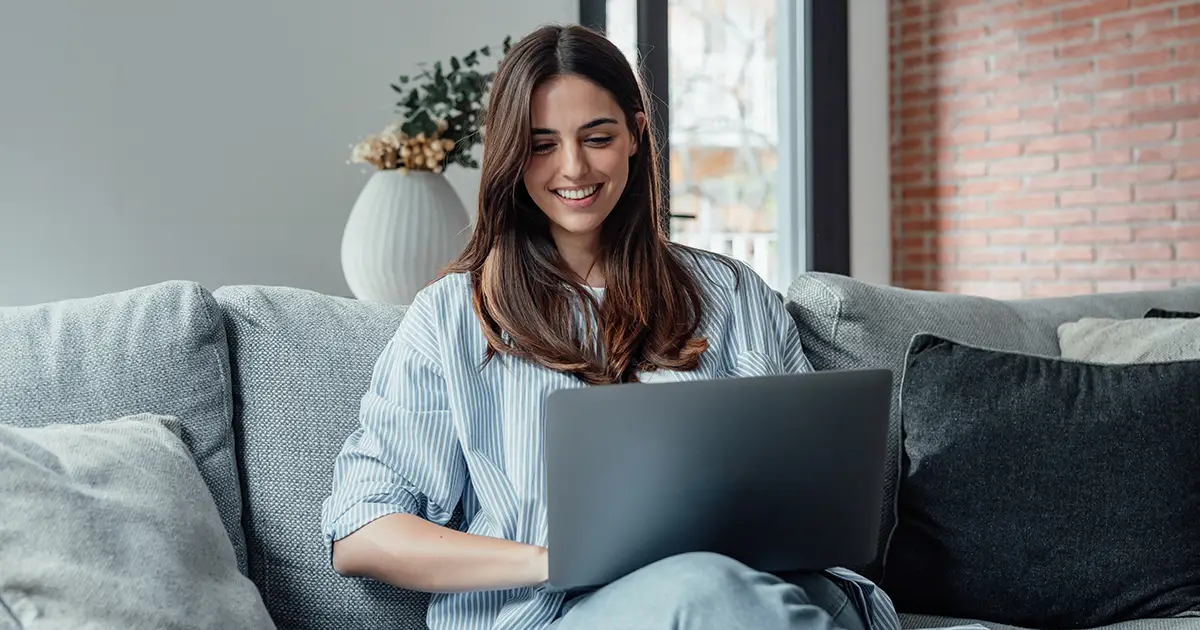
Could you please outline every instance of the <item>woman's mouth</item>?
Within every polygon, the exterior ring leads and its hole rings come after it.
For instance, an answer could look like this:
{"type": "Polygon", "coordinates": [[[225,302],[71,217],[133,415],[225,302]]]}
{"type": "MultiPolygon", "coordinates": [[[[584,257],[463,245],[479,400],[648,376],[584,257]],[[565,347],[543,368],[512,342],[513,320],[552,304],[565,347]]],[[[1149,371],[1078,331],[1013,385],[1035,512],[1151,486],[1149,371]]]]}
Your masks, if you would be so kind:
{"type": "Polygon", "coordinates": [[[552,192],[566,205],[577,208],[583,208],[589,206],[596,200],[601,187],[597,185],[575,188],[564,188],[556,189],[552,192]]]}

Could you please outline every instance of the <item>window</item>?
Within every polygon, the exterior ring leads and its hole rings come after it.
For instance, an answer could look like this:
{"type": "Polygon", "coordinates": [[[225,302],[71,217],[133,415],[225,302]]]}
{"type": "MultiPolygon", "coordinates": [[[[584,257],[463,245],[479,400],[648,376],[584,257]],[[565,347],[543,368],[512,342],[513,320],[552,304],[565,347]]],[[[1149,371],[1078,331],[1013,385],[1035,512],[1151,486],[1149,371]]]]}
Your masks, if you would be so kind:
{"type": "Polygon", "coordinates": [[[848,165],[848,134],[846,129],[845,74],[846,50],[845,9],[815,8],[816,3],[793,0],[581,0],[581,22],[604,32],[642,71],[659,111],[655,121],[669,146],[664,175],[667,181],[671,240],[732,256],[749,264],[772,286],[783,291],[797,273],[812,270],[849,274],[848,165]],[[825,87],[821,101],[809,105],[808,94],[825,87]],[[818,46],[824,55],[838,56],[829,63],[809,51],[818,46]],[[810,57],[822,59],[823,66],[814,68],[805,62],[810,57]],[[816,149],[823,151],[820,163],[808,158],[816,149]],[[834,27],[829,32],[816,32],[816,24],[834,27]],[[813,117],[823,113],[822,125],[812,125],[813,117]]]}
{"type": "Polygon", "coordinates": [[[778,253],[777,195],[779,131],[777,118],[779,77],[777,60],[768,55],[766,40],[770,23],[776,19],[775,0],[669,0],[669,20],[670,196],[673,214],[689,217],[673,219],[671,227],[672,240],[733,256],[748,263],[773,286],[779,286],[783,278],[778,253]]]}

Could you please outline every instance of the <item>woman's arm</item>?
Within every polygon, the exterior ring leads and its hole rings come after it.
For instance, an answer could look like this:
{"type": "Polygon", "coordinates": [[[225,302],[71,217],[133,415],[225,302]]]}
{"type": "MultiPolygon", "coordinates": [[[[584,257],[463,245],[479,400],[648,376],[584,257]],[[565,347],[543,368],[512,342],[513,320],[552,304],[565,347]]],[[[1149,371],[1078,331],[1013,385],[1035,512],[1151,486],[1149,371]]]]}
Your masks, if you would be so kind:
{"type": "Polygon", "coordinates": [[[392,514],[375,520],[333,545],[333,566],[339,574],[370,577],[403,588],[425,592],[454,592],[504,589],[540,585],[548,579],[547,553],[544,548],[501,539],[465,533],[435,524],[411,514],[392,514]]]}
{"type": "Polygon", "coordinates": [[[341,574],[369,577],[411,590],[434,592],[500,589],[543,583],[547,565],[544,549],[505,540],[468,534],[445,527],[460,502],[469,476],[454,420],[449,383],[439,361],[444,302],[444,286],[425,290],[415,298],[397,331],[376,362],[369,388],[360,404],[360,427],[347,438],[335,461],[332,491],[322,508],[322,525],[334,570],[341,574]]]}

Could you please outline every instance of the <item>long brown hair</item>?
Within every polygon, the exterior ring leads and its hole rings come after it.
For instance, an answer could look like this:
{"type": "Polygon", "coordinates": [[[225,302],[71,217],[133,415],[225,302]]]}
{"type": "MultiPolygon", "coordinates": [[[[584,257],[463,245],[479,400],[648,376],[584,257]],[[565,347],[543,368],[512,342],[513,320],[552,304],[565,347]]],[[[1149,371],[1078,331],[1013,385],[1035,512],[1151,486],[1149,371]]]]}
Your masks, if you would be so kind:
{"type": "Polygon", "coordinates": [[[661,227],[658,157],[645,93],[621,51],[600,34],[580,26],[545,26],[517,42],[501,61],[493,82],[484,129],[486,133],[476,227],[465,249],[445,273],[469,273],[474,307],[489,345],[485,362],[498,353],[523,358],[554,370],[571,373],[591,385],[635,381],[638,370],[694,370],[708,343],[696,335],[706,303],[699,284],[679,258],[691,252],[668,241],[661,227]],[[630,159],[627,187],[601,228],[599,261],[606,280],[605,298],[599,303],[566,265],[552,239],[548,219],[531,198],[523,183],[523,172],[531,153],[530,99],[537,86],[561,74],[582,77],[609,91],[622,109],[630,132],[637,141],[637,151],[630,159]],[[591,315],[581,328],[575,315],[581,303],[591,315]],[[639,135],[636,113],[646,114],[646,127],[639,135]]]}

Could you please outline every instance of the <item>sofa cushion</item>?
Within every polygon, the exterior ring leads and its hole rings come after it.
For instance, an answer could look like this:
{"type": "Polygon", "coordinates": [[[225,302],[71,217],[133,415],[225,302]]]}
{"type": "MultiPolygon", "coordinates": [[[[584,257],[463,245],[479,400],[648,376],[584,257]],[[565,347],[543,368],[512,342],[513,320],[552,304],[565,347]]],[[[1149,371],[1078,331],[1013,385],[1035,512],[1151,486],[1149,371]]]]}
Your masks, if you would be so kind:
{"type": "Polygon", "coordinates": [[[401,321],[404,307],[326,296],[305,290],[232,285],[213,292],[222,307],[230,339],[235,401],[235,426],[246,493],[246,532],[251,555],[250,576],[262,590],[266,604],[279,625],[293,630],[360,628],[424,629],[428,595],[396,589],[374,580],[342,577],[334,572],[319,528],[322,502],[331,490],[334,460],[346,437],[358,426],[359,404],[369,384],[374,364],[401,321]]]}
{"type": "Polygon", "coordinates": [[[246,547],[241,525],[241,492],[235,463],[231,393],[226,337],[214,298],[197,283],[173,281],[102,296],[33,306],[0,308],[0,423],[31,427],[57,423],[93,422],[145,412],[178,417],[182,423],[183,439],[197,461],[199,471],[214,499],[242,571],[246,571],[246,547]]]}
{"type": "MultiPolygon", "coordinates": [[[[892,369],[895,375],[887,475],[884,481],[886,494],[894,497],[900,464],[899,394],[905,356],[913,336],[924,331],[964,342],[998,349],[1058,356],[1057,325],[1086,317],[1139,318],[1151,308],[1188,311],[1200,310],[1200,286],[1168,290],[1027,300],[1004,301],[975,296],[912,290],[875,285],[844,276],[816,272],[799,275],[788,288],[787,306],[797,323],[808,357],[817,370],[877,367],[892,369]]],[[[881,515],[878,557],[871,565],[855,568],[868,577],[879,581],[883,576],[887,542],[895,522],[894,501],[885,501],[881,515]]]]}
{"type": "Polygon", "coordinates": [[[903,473],[899,491],[898,522],[887,556],[888,574],[882,584],[900,610],[984,619],[1039,628],[1078,628],[1200,610],[1200,488],[1200,387],[1200,361],[1121,365],[1094,364],[974,347],[920,334],[914,339],[902,383],[903,473]]]}
{"type": "Polygon", "coordinates": [[[141,414],[111,421],[48,425],[35,428],[0,426],[0,540],[0,627],[9,627],[4,618],[23,628],[120,628],[134,630],[192,627],[268,630],[275,628],[253,583],[240,572],[234,551],[217,509],[180,434],[183,427],[177,418],[141,414]]]}
{"type": "MultiPolygon", "coordinates": [[[[914,614],[900,614],[901,628],[905,630],[921,630],[950,629],[977,624],[989,630],[1031,630],[1011,625],[938,616],[914,614]]],[[[1200,618],[1194,617],[1148,619],[1134,620],[1085,630],[1196,630],[1200,625],[1200,618]]]]}

